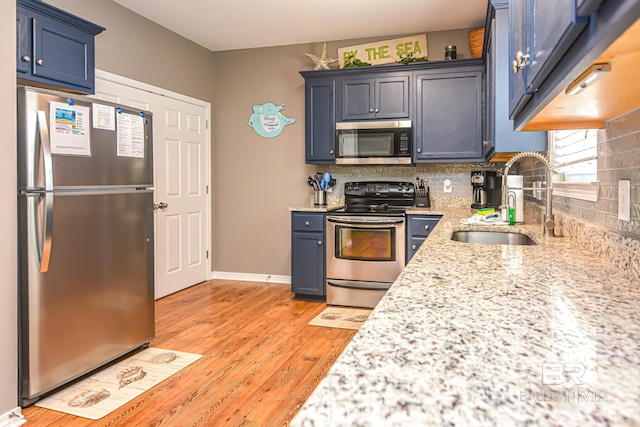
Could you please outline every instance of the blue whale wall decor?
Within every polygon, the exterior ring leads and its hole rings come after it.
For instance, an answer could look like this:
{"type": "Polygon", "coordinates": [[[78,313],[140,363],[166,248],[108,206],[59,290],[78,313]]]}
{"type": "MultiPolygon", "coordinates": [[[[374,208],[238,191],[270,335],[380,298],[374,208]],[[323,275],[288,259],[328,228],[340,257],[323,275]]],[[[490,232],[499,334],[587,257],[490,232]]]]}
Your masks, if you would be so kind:
{"type": "Polygon", "coordinates": [[[268,102],[268,103],[253,106],[253,113],[249,119],[248,125],[252,127],[257,134],[263,137],[270,138],[278,136],[282,131],[286,125],[296,122],[296,118],[288,118],[279,112],[285,108],[284,103],[277,107],[274,103],[268,102]]]}

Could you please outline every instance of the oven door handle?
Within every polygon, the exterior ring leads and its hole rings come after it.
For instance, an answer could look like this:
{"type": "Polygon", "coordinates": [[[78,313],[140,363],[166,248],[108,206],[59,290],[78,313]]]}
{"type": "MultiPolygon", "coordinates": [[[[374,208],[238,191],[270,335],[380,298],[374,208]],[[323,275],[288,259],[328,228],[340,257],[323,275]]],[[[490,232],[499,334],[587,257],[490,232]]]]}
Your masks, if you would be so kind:
{"type": "Polygon", "coordinates": [[[385,291],[389,289],[392,283],[386,282],[363,282],[346,280],[328,279],[327,284],[331,286],[348,289],[366,290],[375,291],[385,291]]]}
{"type": "Polygon", "coordinates": [[[379,219],[375,220],[353,219],[327,217],[327,221],[333,223],[349,225],[386,225],[401,224],[405,222],[404,218],[392,219],[379,219]]]}

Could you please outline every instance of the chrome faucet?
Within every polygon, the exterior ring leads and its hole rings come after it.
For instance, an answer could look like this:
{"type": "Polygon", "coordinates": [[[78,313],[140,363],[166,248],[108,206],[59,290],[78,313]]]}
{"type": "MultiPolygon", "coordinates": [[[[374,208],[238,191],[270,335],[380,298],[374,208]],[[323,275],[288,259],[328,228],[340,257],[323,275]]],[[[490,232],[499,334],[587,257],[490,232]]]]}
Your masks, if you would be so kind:
{"type": "MultiPolygon", "coordinates": [[[[546,170],[546,210],[543,222],[543,232],[545,236],[554,236],[555,223],[552,208],[552,177],[551,175],[552,169],[550,164],[546,157],[536,152],[527,151],[519,153],[510,158],[505,165],[502,178],[502,203],[500,207],[503,221],[508,220],[508,215],[509,203],[508,199],[509,195],[509,188],[507,184],[507,176],[510,169],[515,162],[525,157],[531,157],[539,159],[545,164],[546,170]]],[[[529,190],[532,188],[525,188],[524,189],[529,190]]]]}

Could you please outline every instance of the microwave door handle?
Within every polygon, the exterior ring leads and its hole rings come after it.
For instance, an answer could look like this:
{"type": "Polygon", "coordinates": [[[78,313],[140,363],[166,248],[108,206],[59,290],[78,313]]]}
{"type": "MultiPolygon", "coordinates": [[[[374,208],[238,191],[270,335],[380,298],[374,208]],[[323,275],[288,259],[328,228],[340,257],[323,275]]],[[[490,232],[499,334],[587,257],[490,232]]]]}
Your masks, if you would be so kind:
{"type": "Polygon", "coordinates": [[[336,218],[327,218],[328,222],[347,225],[368,225],[372,226],[401,224],[404,223],[404,218],[393,219],[375,220],[346,219],[336,218]]]}

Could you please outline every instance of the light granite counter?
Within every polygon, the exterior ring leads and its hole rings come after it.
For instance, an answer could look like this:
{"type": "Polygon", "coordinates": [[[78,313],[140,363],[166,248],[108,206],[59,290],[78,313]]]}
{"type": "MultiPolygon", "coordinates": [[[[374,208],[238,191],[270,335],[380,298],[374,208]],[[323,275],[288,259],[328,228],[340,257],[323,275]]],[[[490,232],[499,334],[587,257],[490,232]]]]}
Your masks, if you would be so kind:
{"type": "Polygon", "coordinates": [[[445,213],[442,219],[292,421],[291,426],[491,426],[546,425],[569,426],[611,425],[640,425],[640,284],[631,280],[599,259],[575,247],[565,238],[543,238],[540,224],[488,227],[496,231],[517,231],[530,235],[538,244],[534,246],[511,246],[463,243],[449,240],[453,230],[482,227],[461,225],[459,219],[469,217],[469,210],[447,210],[439,212],[427,209],[410,213],[445,213]]]}

